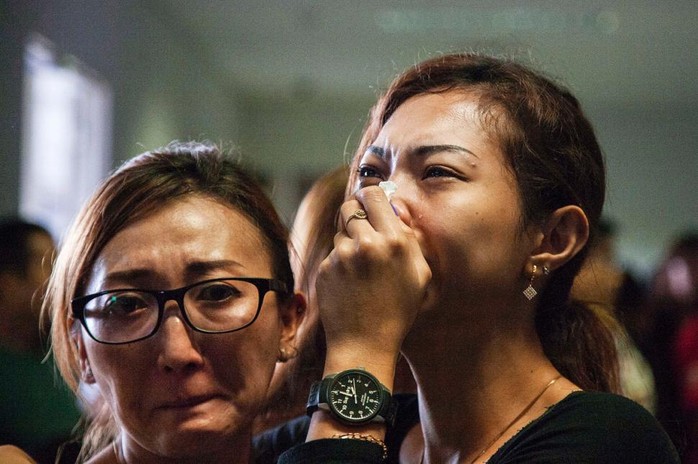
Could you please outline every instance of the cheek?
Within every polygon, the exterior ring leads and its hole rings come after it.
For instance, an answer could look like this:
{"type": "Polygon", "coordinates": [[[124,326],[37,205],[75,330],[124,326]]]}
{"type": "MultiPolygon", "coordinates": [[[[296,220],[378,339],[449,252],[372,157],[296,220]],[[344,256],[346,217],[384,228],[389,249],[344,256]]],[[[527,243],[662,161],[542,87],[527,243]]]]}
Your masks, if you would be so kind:
{"type": "Polygon", "coordinates": [[[133,415],[128,411],[138,411],[142,409],[143,403],[143,396],[147,390],[149,373],[155,363],[148,358],[146,353],[140,353],[139,350],[115,349],[109,346],[94,346],[86,348],[92,371],[102,396],[115,414],[122,420],[128,421],[128,416],[133,415]]]}
{"type": "Polygon", "coordinates": [[[205,355],[209,358],[215,375],[228,389],[235,390],[256,392],[261,395],[265,394],[270,382],[277,358],[279,347],[279,333],[276,327],[263,330],[253,330],[259,320],[242,332],[234,333],[222,340],[214,346],[209,346],[205,355]]]}
{"type": "Polygon", "coordinates": [[[444,275],[457,275],[461,279],[466,275],[489,273],[488,267],[494,272],[497,268],[502,269],[502,265],[512,260],[519,254],[517,249],[519,221],[517,214],[518,209],[506,203],[494,202],[489,204],[486,198],[481,202],[469,202],[465,204],[451,205],[450,210],[458,213],[448,215],[448,209],[443,209],[437,212],[424,213],[424,219],[429,213],[428,222],[423,223],[424,240],[428,247],[436,250],[444,275]]]}

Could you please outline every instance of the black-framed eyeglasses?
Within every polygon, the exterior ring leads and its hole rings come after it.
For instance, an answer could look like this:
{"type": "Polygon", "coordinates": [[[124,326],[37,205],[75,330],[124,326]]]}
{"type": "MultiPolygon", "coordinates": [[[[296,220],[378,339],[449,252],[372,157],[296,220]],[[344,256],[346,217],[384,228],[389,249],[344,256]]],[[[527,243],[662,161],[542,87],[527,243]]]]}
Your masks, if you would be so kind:
{"type": "Polygon", "coordinates": [[[238,277],[226,277],[206,280],[172,290],[155,290],[130,288],[107,290],[76,298],[71,301],[73,318],[80,321],[91,338],[100,343],[109,344],[121,344],[139,341],[149,337],[156,333],[163,321],[166,303],[171,300],[176,301],[185,322],[195,331],[211,334],[226,333],[244,329],[253,323],[258,316],[266,293],[270,291],[285,293],[289,292],[284,282],[275,279],[238,277]]]}

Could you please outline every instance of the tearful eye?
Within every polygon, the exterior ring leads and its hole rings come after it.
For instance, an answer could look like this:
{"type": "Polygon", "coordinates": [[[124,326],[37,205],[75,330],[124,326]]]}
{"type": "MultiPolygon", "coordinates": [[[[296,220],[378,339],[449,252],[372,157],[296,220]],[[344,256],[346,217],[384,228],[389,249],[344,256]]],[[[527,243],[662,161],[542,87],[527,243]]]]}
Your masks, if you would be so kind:
{"type": "Polygon", "coordinates": [[[360,166],[358,170],[359,177],[362,178],[382,178],[382,175],[374,168],[370,166],[360,166]]]}
{"type": "Polygon", "coordinates": [[[108,314],[115,315],[127,315],[148,307],[148,303],[137,296],[131,295],[109,295],[103,305],[102,311],[108,314]]]}
{"type": "Polygon", "coordinates": [[[432,166],[425,170],[424,178],[447,177],[459,177],[452,171],[448,169],[438,166],[432,166]]]}
{"type": "Polygon", "coordinates": [[[216,285],[211,285],[201,288],[197,294],[197,300],[202,301],[217,302],[222,301],[239,296],[241,292],[231,285],[218,284],[216,285]]]}

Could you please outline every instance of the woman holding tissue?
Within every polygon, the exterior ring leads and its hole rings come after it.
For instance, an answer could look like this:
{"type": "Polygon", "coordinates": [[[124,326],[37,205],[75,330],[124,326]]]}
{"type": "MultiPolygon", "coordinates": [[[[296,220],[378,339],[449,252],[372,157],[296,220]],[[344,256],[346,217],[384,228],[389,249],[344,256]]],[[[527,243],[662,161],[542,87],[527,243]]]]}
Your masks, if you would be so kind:
{"type": "Polygon", "coordinates": [[[334,250],[322,264],[317,281],[318,300],[328,345],[324,377],[311,391],[308,408],[311,419],[307,441],[284,454],[279,462],[380,462],[384,455],[383,440],[395,417],[391,397],[396,359],[402,350],[417,380],[421,432],[415,428],[400,448],[401,463],[671,463],[679,460],[668,438],[652,416],[638,404],[617,395],[616,357],[610,325],[613,319],[569,300],[569,291],[601,214],[605,192],[604,162],[596,137],[577,100],[566,90],[520,64],[477,54],[455,54],[428,59],[399,75],[375,105],[353,162],[348,199],[342,206],[334,250]],[[397,188],[390,201],[377,184],[390,180],[397,188]]]}

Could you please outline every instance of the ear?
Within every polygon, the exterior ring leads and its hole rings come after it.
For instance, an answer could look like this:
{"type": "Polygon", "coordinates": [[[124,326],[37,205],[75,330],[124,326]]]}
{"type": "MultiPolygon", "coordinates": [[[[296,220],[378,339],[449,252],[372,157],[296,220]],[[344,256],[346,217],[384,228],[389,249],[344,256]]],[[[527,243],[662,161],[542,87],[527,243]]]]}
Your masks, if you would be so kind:
{"type": "Polygon", "coordinates": [[[555,210],[547,219],[540,233],[538,246],[529,259],[529,268],[535,264],[541,267],[545,266],[550,271],[557,269],[572,259],[586,245],[589,235],[589,224],[585,213],[580,207],[573,205],[568,205],[555,210]]]}
{"type": "Polygon", "coordinates": [[[78,327],[73,329],[71,336],[77,348],[79,359],[79,363],[81,374],[81,380],[87,384],[95,384],[96,382],[91,367],[89,359],[87,355],[84,341],[80,327],[78,327]]]}
{"type": "Polygon", "coordinates": [[[280,308],[281,333],[279,345],[279,349],[284,349],[292,352],[296,350],[296,340],[299,326],[305,316],[307,305],[306,297],[301,292],[295,292],[290,302],[286,305],[280,308]]]}

